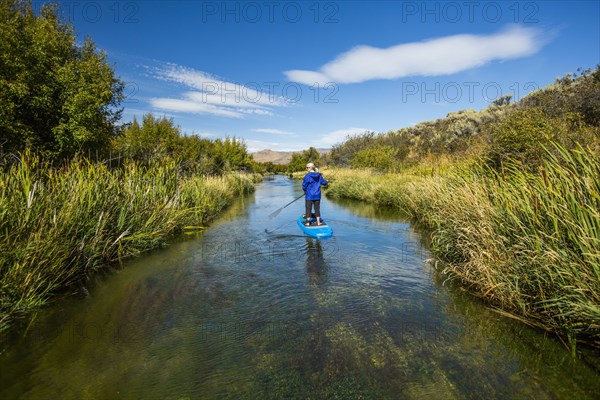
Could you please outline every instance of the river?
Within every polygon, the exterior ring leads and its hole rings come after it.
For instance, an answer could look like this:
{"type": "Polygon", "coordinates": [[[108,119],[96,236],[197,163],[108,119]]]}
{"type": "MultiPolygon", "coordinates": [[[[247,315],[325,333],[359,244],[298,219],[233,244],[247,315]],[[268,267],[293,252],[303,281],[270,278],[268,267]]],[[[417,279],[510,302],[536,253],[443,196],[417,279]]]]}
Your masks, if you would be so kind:
{"type": "Polygon", "coordinates": [[[333,237],[319,240],[305,237],[294,221],[304,206],[301,199],[270,221],[267,215],[302,193],[299,183],[278,175],[259,184],[253,194],[237,201],[204,232],[124,263],[124,267],[90,280],[88,294],[59,300],[44,308],[29,325],[17,324],[2,336],[0,360],[0,399],[157,399],[270,398],[479,399],[484,398],[593,399],[600,393],[600,378],[593,355],[574,358],[557,339],[495,312],[435,275],[425,236],[399,215],[363,203],[323,200],[322,213],[334,229],[333,237]]]}

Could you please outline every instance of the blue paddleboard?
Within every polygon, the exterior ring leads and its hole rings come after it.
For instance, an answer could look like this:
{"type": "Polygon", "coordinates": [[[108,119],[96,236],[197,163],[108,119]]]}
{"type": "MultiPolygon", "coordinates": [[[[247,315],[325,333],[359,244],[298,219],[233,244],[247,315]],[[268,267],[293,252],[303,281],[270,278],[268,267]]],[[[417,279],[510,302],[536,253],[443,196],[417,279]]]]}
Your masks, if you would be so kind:
{"type": "Polygon", "coordinates": [[[297,223],[304,233],[312,237],[319,238],[332,236],[332,230],[328,223],[321,219],[322,225],[317,225],[315,217],[310,219],[311,226],[304,226],[305,219],[302,215],[297,219],[297,223]]]}

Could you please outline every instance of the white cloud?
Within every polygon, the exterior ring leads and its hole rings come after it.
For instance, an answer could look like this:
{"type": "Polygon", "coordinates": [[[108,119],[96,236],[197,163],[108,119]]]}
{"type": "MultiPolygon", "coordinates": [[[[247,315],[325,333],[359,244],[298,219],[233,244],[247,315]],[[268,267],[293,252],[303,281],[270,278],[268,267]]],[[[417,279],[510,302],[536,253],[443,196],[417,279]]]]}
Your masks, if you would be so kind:
{"type": "Polygon", "coordinates": [[[213,105],[200,103],[188,100],[175,99],[169,98],[157,98],[151,100],[151,105],[157,109],[178,112],[201,114],[209,114],[234,118],[239,118],[243,115],[240,112],[223,107],[218,107],[213,105]]]}
{"type": "Polygon", "coordinates": [[[291,136],[296,135],[292,132],[290,132],[277,129],[265,128],[261,128],[257,129],[252,129],[253,132],[264,133],[278,135],[284,135],[291,136]]]}
{"type": "Polygon", "coordinates": [[[271,111],[262,109],[251,109],[253,110],[240,109],[239,111],[243,113],[249,114],[264,115],[271,116],[275,115],[271,111]]]}
{"type": "Polygon", "coordinates": [[[480,66],[493,61],[501,61],[528,56],[537,52],[543,45],[542,33],[536,29],[512,25],[493,35],[481,35],[463,34],[444,37],[419,42],[407,43],[385,48],[379,48],[368,46],[359,46],[339,55],[332,61],[324,65],[317,71],[296,70],[286,71],[285,74],[290,81],[311,85],[315,83],[324,84],[328,82],[343,83],[356,83],[376,79],[396,79],[409,76],[434,76],[451,74],[480,66]]]}
{"type": "Polygon", "coordinates": [[[262,89],[259,84],[251,82],[245,85],[224,81],[205,72],[169,63],[151,71],[151,75],[155,78],[180,84],[192,90],[184,92],[177,98],[154,98],[150,100],[150,104],[157,109],[176,112],[213,115],[231,118],[242,118],[246,115],[254,115],[273,116],[272,107],[283,107],[289,104],[284,99],[262,89]]]}
{"type": "Polygon", "coordinates": [[[339,143],[343,142],[348,136],[352,136],[365,133],[371,131],[371,130],[364,128],[346,128],[327,133],[322,136],[319,140],[319,146],[315,147],[324,147],[321,145],[327,145],[332,146],[339,143]]]}
{"type": "Polygon", "coordinates": [[[302,83],[308,85],[312,85],[317,83],[322,86],[335,80],[331,78],[326,75],[326,74],[319,72],[303,70],[292,70],[284,72],[288,80],[295,82],[302,83]]]}

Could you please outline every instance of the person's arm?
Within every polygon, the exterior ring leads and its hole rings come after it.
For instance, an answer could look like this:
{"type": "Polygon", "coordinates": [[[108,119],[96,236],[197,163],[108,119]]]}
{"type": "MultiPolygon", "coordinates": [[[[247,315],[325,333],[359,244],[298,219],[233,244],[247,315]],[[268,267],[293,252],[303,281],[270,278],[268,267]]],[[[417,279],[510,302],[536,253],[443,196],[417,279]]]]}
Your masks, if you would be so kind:
{"type": "Polygon", "coordinates": [[[308,179],[307,181],[308,174],[306,175],[305,176],[303,180],[302,187],[302,188],[304,192],[306,192],[308,183],[308,179]]]}
{"type": "Polygon", "coordinates": [[[321,185],[328,185],[329,182],[321,175],[320,180],[321,185]]]}

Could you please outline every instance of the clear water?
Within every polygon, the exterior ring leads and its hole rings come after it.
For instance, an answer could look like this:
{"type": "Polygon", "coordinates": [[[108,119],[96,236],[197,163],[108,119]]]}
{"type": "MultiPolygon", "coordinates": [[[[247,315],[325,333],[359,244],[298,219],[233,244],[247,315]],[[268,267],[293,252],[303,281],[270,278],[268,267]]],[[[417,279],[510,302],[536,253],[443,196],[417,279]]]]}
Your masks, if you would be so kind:
{"type": "Polygon", "coordinates": [[[28,335],[22,336],[23,325],[3,334],[0,358],[0,399],[142,399],[283,398],[466,399],[499,398],[575,399],[597,398],[600,388],[597,358],[590,354],[574,359],[557,340],[494,312],[442,282],[433,271],[422,235],[398,216],[363,203],[323,201],[322,212],[334,230],[333,238],[318,240],[304,237],[294,221],[303,208],[302,199],[285,209],[276,219],[268,220],[269,213],[301,194],[300,184],[277,176],[260,184],[254,194],[237,202],[203,234],[127,262],[124,269],[97,280],[86,297],[69,299],[51,304],[29,325],[28,335]]]}

